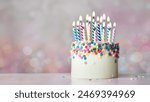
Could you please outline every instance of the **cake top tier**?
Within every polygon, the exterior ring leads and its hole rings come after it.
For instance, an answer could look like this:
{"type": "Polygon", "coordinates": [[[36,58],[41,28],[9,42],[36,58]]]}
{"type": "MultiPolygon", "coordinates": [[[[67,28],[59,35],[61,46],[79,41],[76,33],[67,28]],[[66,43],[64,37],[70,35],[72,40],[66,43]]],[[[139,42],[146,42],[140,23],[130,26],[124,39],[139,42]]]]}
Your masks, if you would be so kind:
{"type": "Polygon", "coordinates": [[[116,24],[115,22],[111,22],[110,17],[105,15],[104,13],[102,16],[95,16],[95,12],[93,10],[92,16],[86,15],[86,21],[84,22],[81,15],[80,17],[79,15],[79,20],[76,21],[78,22],[73,21],[72,26],[74,27],[72,27],[74,38],[74,39],[76,42],[85,41],[100,43],[115,43],[115,36],[116,28],[116,24]]]}

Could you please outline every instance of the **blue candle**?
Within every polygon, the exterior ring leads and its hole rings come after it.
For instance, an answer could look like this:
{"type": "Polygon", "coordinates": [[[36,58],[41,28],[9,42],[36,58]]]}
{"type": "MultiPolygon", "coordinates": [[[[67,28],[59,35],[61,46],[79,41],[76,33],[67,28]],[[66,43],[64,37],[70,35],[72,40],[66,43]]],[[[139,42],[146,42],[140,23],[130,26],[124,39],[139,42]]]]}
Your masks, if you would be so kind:
{"type": "Polygon", "coordinates": [[[103,18],[101,15],[100,20],[100,34],[101,40],[99,41],[102,41],[103,27],[102,24],[103,18]]]}
{"type": "Polygon", "coordinates": [[[93,10],[92,17],[92,41],[94,41],[94,37],[95,27],[95,12],[93,10]]]}
{"type": "Polygon", "coordinates": [[[77,21],[77,40],[80,41],[81,40],[80,33],[79,21],[77,21]]]}
{"type": "Polygon", "coordinates": [[[74,38],[74,40],[77,41],[77,32],[75,26],[75,20],[72,24],[73,28],[72,27],[74,38]]]}

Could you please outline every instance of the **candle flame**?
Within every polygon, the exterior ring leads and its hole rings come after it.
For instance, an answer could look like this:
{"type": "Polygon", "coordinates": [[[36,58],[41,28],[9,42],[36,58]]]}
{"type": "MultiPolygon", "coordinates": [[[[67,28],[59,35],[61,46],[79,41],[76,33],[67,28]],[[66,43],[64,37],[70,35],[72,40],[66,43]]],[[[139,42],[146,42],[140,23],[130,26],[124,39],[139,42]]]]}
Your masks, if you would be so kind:
{"type": "Polygon", "coordinates": [[[89,19],[89,15],[87,13],[86,18],[87,22],[89,19]]]}
{"type": "Polygon", "coordinates": [[[95,17],[95,11],[92,12],[92,17],[95,17]]]}
{"type": "Polygon", "coordinates": [[[103,20],[106,20],[106,14],[104,13],[102,17],[103,17],[103,20]]]}
{"type": "Polygon", "coordinates": [[[100,23],[102,23],[103,19],[102,15],[100,18],[100,23]]]}
{"type": "Polygon", "coordinates": [[[76,23],[75,21],[72,22],[73,30],[75,29],[76,31],[77,32],[73,31],[74,32],[78,34],[77,39],[74,40],[78,41],[83,41],[81,40],[85,41],[88,40],[86,41],[91,41],[103,43],[107,42],[110,43],[114,43],[115,39],[116,26],[116,22],[111,22],[110,17],[105,14],[104,14],[101,16],[95,16],[95,12],[93,11],[91,16],[87,14],[86,17],[86,22],[84,23],[81,14],[79,17],[79,21],[78,19],[76,23]]]}
{"type": "Polygon", "coordinates": [[[89,16],[89,22],[91,22],[91,16],[89,16]]]}
{"type": "Polygon", "coordinates": [[[82,20],[82,16],[80,14],[79,19],[81,22],[82,20]]]}
{"type": "Polygon", "coordinates": [[[99,21],[99,16],[97,16],[97,21],[99,21]]]}
{"type": "Polygon", "coordinates": [[[73,21],[72,26],[75,26],[75,21],[73,21]]]}
{"type": "Polygon", "coordinates": [[[110,22],[110,17],[108,15],[107,20],[107,22],[110,22]]]}
{"type": "Polygon", "coordinates": [[[116,22],[114,22],[113,25],[113,27],[116,27],[116,22]]]}
{"type": "Polygon", "coordinates": [[[79,26],[80,22],[78,20],[77,22],[77,26],[79,26]]]}

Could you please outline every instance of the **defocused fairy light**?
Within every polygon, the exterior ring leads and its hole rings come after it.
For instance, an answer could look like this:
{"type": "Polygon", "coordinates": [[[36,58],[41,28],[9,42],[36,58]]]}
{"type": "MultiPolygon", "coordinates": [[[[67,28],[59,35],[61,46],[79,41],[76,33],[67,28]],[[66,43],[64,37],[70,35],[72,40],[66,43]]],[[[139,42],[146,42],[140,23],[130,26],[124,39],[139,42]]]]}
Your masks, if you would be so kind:
{"type": "Polygon", "coordinates": [[[30,65],[33,67],[34,71],[34,72],[38,72],[42,71],[42,66],[43,68],[42,63],[39,59],[35,58],[32,58],[30,61],[30,65]]]}
{"type": "Polygon", "coordinates": [[[37,57],[43,59],[45,58],[45,54],[41,51],[38,51],[37,53],[37,57]]]}
{"type": "Polygon", "coordinates": [[[135,53],[132,53],[130,57],[130,61],[134,63],[137,63],[142,61],[143,57],[142,53],[138,52],[133,52],[135,53]]]}
{"type": "Polygon", "coordinates": [[[26,47],[23,47],[23,53],[26,55],[30,55],[32,52],[32,48],[28,46],[24,46],[26,47]]]}
{"type": "MultiPolygon", "coordinates": [[[[71,42],[71,31],[69,31],[71,26],[70,22],[73,16],[75,19],[77,14],[79,13],[78,9],[87,9],[86,12],[90,12],[88,11],[95,8],[99,13],[103,13],[105,11],[111,14],[114,20],[115,18],[118,24],[119,24],[117,34],[119,35],[117,39],[121,46],[120,51],[119,68],[120,72],[125,73],[129,71],[134,72],[141,70],[144,72],[149,73],[150,71],[150,31],[149,27],[150,23],[150,16],[148,13],[150,9],[150,2],[145,0],[138,2],[136,0],[130,1],[122,1],[118,0],[112,1],[108,4],[108,0],[102,1],[93,1],[91,6],[90,1],[84,5],[80,8],[80,5],[77,10],[75,4],[79,1],[75,1],[76,3],[69,3],[72,8],[71,10],[75,9],[77,13],[72,12],[66,13],[66,10],[68,10],[68,6],[59,6],[55,2],[52,9],[48,6],[43,5],[44,2],[47,5],[48,1],[43,1],[41,2],[36,2],[32,1],[34,6],[20,4],[19,2],[15,2],[15,5],[8,2],[0,2],[2,8],[0,14],[1,15],[0,20],[1,21],[0,28],[0,72],[44,72],[59,72],[60,69],[63,72],[70,72],[70,55],[69,51],[71,42]],[[62,8],[60,7],[64,7],[62,12],[58,13],[56,12],[62,8]],[[95,6],[100,3],[103,6],[95,6]],[[109,6],[109,7],[105,9],[105,6],[109,6]],[[63,13],[67,15],[62,16],[63,13]],[[53,19],[55,16],[57,20],[53,19]],[[41,42],[44,43],[42,47],[41,42]],[[128,4],[128,8],[126,5],[123,4],[128,4]],[[11,8],[7,8],[8,5],[11,8]]],[[[27,4],[31,2],[24,1],[27,4]]],[[[85,11],[80,12],[81,13],[85,13],[85,11]]]]}

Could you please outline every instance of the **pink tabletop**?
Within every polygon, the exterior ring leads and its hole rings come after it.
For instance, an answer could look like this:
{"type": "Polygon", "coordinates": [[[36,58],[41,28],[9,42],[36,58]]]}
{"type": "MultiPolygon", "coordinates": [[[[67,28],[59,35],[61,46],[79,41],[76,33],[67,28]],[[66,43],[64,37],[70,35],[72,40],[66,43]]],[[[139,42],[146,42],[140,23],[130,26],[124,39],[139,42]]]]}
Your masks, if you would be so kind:
{"type": "Polygon", "coordinates": [[[23,73],[19,74],[0,74],[0,84],[2,85],[6,84],[11,85],[75,85],[73,84],[78,85],[137,85],[146,85],[150,84],[150,75],[126,75],[128,74],[121,75],[120,74],[118,78],[108,79],[77,79],[71,78],[71,77],[70,73],[44,73],[28,74],[23,73]]]}

